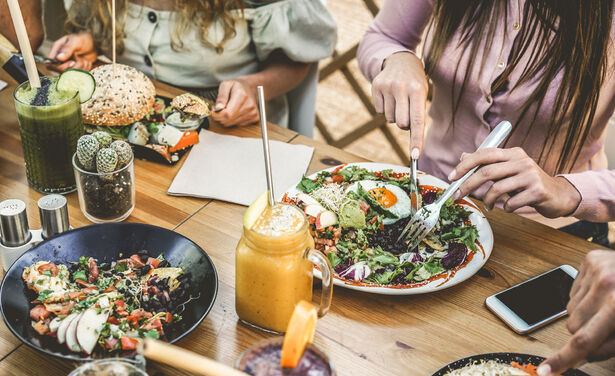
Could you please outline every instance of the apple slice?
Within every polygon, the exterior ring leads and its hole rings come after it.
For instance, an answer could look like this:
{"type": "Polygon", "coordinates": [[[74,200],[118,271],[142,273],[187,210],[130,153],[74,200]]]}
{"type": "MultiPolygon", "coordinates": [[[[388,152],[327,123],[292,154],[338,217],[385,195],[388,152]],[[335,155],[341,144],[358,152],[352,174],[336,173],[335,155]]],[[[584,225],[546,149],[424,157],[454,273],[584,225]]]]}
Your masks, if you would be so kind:
{"type": "Polygon", "coordinates": [[[335,224],[339,221],[337,216],[334,212],[330,211],[326,210],[328,211],[321,212],[316,218],[316,222],[315,222],[317,229],[322,229],[335,224]]]}
{"type": "Polygon", "coordinates": [[[68,327],[66,331],[66,342],[67,346],[71,351],[76,352],[81,352],[82,349],[77,340],[76,334],[76,330],[79,322],[83,314],[84,313],[80,313],[79,315],[72,320],[68,327]]]}
{"type": "Polygon", "coordinates": [[[50,321],[49,326],[50,332],[54,333],[55,331],[56,333],[60,326],[62,321],[63,320],[58,317],[55,317],[54,319],[50,321]]]}
{"type": "Polygon", "coordinates": [[[265,191],[249,206],[245,213],[243,217],[243,224],[246,229],[251,229],[268,205],[268,197],[269,191],[265,191]]]}
{"type": "Polygon", "coordinates": [[[59,343],[62,344],[66,341],[66,333],[69,326],[73,319],[74,320],[78,315],[78,313],[72,313],[62,320],[59,327],[57,331],[57,338],[59,343]]]}
{"type": "Polygon", "coordinates": [[[321,206],[321,205],[317,200],[305,193],[301,192],[297,194],[296,198],[307,205],[316,205],[321,206]]]}
{"type": "Polygon", "coordinates": [[[90,308],[83,313],[78,323],[76,331],[76,336],[78,343],[86,354],[91,354],[97,343],[101,330],[109,315],[110,309],[103,310],[98,314],[95,309],[90,308]]]}
{"type": "Polygon", "coordinates": [[[326,211],[320,204],[309,204],[304,208],[304,212],[309,216],[316,217],[323,212],[326,211]]]}

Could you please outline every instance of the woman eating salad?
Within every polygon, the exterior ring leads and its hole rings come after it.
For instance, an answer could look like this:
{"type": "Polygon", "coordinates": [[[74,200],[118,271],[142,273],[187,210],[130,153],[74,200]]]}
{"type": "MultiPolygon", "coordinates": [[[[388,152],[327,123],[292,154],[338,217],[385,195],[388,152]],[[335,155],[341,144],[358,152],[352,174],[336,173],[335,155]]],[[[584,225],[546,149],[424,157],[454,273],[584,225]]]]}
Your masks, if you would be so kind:
{"type": "Polygon", "coordinates": [[[455,181],[475,166],[484,166],[462,185],[457,197],[471,194],[483,200],[487,209],[497,206],[526,216],[604,245],[608,245],[608,221],[615,220],[615,171],[608,171],[603,142],[606,125],[615,108],[615,81],[612,76],[614,49],[609,44],[613,34],[613,1],[554,2],[543,0],[522,1],[452,0],[398,0],[386,2],[362,41],[358,51],[358,58],[362,71],[373,83],[372,93],[376,109],[400,127],[410,129],[412,157],[420,159],[419,168],[438,177],[455,181]],[[509,120],[515,127],[502,149],[475,150],[500,120],[509,120]],[[424,135],[429,78],[433,84],[430,114],[432,123],[424,135]],[[424,31],[426,38],[422,57],[416,52],[424,31]]]}

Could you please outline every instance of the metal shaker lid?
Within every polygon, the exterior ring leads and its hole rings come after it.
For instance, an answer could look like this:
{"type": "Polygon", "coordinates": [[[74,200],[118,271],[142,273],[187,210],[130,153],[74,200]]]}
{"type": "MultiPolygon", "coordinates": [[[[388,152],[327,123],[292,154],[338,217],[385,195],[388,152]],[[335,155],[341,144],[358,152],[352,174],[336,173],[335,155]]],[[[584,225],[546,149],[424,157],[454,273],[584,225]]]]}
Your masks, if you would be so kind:
{"type": "Polygon", "coordinates": [[[16,199],[10,199],[0,202],[0,235],[2,244],[9,247],[17,247],[25,244],[30,240],[31,236],[28,223],[26,209],[26,205],[23,201],[16,199]]]}
{"type": "Polygon", "coordinates": [[[42,235],[44,239],[49,238],[66,231],[69,230],[69,220],[67,208],[67,201],[64,196],[57,194],[51,194],[43,197],[38,200],[38,204],[42,230],[42,235]]]}

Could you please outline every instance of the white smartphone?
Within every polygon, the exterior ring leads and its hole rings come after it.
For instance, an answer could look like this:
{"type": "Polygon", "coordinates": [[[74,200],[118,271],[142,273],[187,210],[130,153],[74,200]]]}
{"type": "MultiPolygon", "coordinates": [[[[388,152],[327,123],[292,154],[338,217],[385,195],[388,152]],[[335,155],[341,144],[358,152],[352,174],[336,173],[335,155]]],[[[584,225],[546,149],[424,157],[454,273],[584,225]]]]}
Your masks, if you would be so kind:
{"type": "Polygon", "coordinates": [[[485,301],[488,308],[518,334],[526,334],[555,320],[567,314],[566,307],[568,303],[570,290],[579,271],[569,265],[562,265],[489,297],[485,301]]]}

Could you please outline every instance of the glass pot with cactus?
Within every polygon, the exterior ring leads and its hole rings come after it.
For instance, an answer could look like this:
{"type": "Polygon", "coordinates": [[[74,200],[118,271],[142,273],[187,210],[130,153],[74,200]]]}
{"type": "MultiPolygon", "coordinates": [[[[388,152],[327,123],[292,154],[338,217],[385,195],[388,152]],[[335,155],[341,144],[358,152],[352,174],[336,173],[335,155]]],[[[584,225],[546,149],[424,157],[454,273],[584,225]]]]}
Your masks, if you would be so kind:
{"type": "Polygon", "coordinates": [[[121,221],[128,217],[134,209],[135,203],[134,168],[134,159],[132,149],[128,143],[120,140],[114,141],[108,133],[102,131],[98,131],[88,135],[84,135],[78,140],[76,152],[73,157],[73,164],[77,186],[80,207],[85,216],[91,221],[96,223],[121,221]]]}

